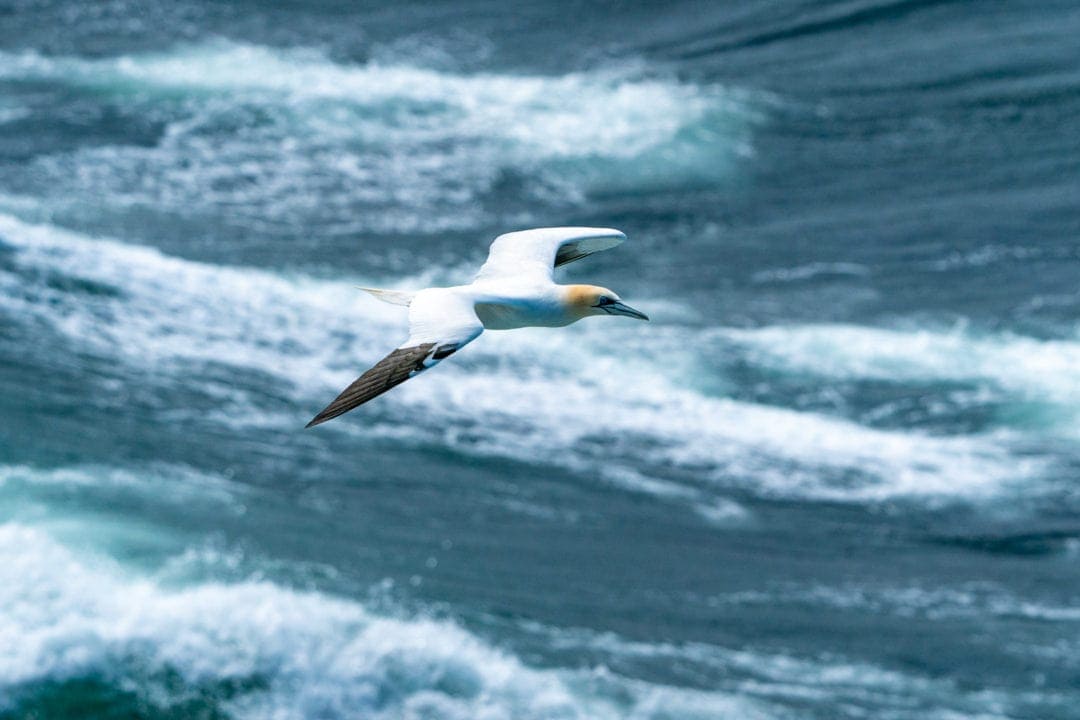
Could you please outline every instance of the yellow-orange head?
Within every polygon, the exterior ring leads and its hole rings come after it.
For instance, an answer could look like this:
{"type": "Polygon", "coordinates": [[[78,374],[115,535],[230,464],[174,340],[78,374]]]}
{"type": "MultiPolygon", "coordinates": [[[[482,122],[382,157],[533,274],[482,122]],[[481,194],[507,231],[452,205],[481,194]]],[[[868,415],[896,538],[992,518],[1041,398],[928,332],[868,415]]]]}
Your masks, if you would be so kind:
{"type": "Polygon", "coordinates": [[[578,318],[594,315],[622,315],[644,320],[649,320],[647,315],[623,303],[617,294],[607,288],[591,285],[578,284],[565,286],[565,301],[568,312],[578,318]]]}

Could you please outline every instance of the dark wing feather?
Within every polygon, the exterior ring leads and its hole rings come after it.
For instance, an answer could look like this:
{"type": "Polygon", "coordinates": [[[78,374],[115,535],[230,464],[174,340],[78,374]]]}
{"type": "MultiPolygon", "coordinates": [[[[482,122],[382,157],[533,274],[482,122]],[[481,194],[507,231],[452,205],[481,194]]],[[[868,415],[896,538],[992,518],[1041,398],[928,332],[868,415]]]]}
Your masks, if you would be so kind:
{"type": "Polygon", "coordinates": [[[594,253],[579,251],[575,245],[567,245],[560,248],[554,260],[554,267],[558,267],[588,256],[594,253]]]}
{"type": "Polygon", "coordinates": [[[343,414],[402,383],[413,375],[425,369],[424,362],[432,353],[435,343],[426,343],[415,346],[396,349],[367,371],[340,393],[338,397],[310,421],[306,427],[312,427],[343,414]]]}
{"type": "Polygon", "coordinates": [[[551,280],[554,268],[616,246],[625,240],[625,236],[621,231],[610,228],[570,227],[550,227],[510,232],[499,236],[492,242],[487,259],[477,275],[479,281],[512,278],[519,281],[525,278],[546,281],[551,280]]]}
{"type": "Polygon", "coordinates": [[[620,233],[616,235],[604,235],[577,239],[563,243],[558,247],[553,263],[556,268],[583,258],[595,253],[614,247],[622,242],[624,236],[620,233]]]}

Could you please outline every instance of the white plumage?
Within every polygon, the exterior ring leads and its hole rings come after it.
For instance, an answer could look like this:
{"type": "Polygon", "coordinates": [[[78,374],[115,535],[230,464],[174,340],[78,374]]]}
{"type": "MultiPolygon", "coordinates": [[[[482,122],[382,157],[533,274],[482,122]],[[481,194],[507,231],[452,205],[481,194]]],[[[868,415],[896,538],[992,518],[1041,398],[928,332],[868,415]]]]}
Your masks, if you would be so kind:
{"type": "Polygon", "coordinates": [[[526,327],[555,327],[567,325],[589,315],[621,315],[648,320],[644,314],[622,303],[617,294],[605,288],[589,285],[559,285],[554,282],[554,268],[623,243],[626,235],[615,229],[579,227],[553,227],[513,232],[498,236],[491,245],[488,258],[471,284],[446,288],[428,288],[414,294],[366,288],[367,292],[386,302],[409,306],[409,336],[406,342],[358,378],[308,424],[308,428],[343,414],[448,357],[487,329],[498,330],[526,327]]]}
{"type": "Polygon", "coordinates": [[[582,227],[554,227],[527,230],[508,233],[498,236],[491,244],[488,256],[474,280],[474,284],[505,280],[521,283],[533,280],[539,283],[553,283],[554,268],[597,252],[615,247],[626,239],[625,234],[615,229],[582,227]]]}

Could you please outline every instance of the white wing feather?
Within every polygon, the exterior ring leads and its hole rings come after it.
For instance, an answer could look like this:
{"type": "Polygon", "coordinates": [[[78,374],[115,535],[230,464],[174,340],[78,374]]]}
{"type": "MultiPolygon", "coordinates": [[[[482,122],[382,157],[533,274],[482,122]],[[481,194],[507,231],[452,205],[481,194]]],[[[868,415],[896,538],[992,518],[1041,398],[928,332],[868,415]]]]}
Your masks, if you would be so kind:
{"type": "Polygon", "coordinates": [[[315,426],[346,413],[382,394],[438,363],[475,338],[484,330],[475,313],[472,300],[451,288],[427,289],[416,294],[410,306],[410,336],[407,341],[366,371],[345,389],[328,405],[308,423],[307,427],[315,426]]]}
{"type": "MultiPolygon", "coordinates": [[[[330,420],[369,401],[444,359],[480,335],[484,328],[474,309],[478,295],[465,287],[425,289],[415,294],[364,288],[378,298],[391,303],[409,305],[410,335],[404,343],[359,377],[309,423],[308,427],[330,420]]],[[[554,227],[508,233],[495,238],[488,256],[475,281],[510,280],[522,284],[552,282],[554,268],[594,253],[614,247],[625,240],[625,234],[615,229],[579,227],[554,227]]]]}
{"type": "Polygon", "coordinates": [[[555,267],[616,246],[625,240],[625,235],[618,230],[607,228],[575,227],[551,227],[512,232],[498,236],[491,245],[487,259],[476,277],[477,282],[513,278],[521,280],[552,281],[555,267]]]}
{"type": "Polygon", "coordinates": [[[473,298],[457,288],[431,288],[416,293],[410,305],[409,313],[410,335],[403,348],[428,343],[435,343],[439,346],[452,344],[460,347],[476,338],[483,330],[483,326],[476,314],[473,298]]]}

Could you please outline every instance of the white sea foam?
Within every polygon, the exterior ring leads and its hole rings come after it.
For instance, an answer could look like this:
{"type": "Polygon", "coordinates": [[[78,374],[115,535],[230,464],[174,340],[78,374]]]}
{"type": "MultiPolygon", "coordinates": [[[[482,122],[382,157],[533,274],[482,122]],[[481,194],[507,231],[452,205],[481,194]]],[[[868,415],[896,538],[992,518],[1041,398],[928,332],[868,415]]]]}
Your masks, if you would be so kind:
{"type": "MultiPolygon", "coordinates": [[[[0,77],[43,78],[119,92],[153,92],[200,91],[216,93],[269,93],[292,100],[333,99],[364,106],[387,108],[387,113],[404,115],[385,119],[406,121],[395,129],[398,133],[422,130],[435,134],[500,137],[519,143],[529,151],[551,156],[601,156],[632,157],[674,137],[681,130],[733,101],[713,90],[664,80],[632,79],[617,71],[594,71],[555,76],[456,74],[403,65],[341,65],[312,49],[286,50],[228,42],[179,49],[168,54],[97,59],[49,57],[32,53],[0,55],[0,77]],[[444,127],[448,118],[454,127],[444,127]]],[[[356,119],[351,117],[324,118],[328,130],[348,131],[335,121],[356,119]]]]}
{"type": "Polygon", "coordinates": [[[752,274],[752,281],[760,283],[782,283],[807,281],[823,277],[827,278],[842,277],[863,277],[869,275],[870,271],[867,267],[855,263],[835,262],[814,262],[794,267],[776,268],[760,271],[752,274]]]}
{"type": "MultiPolygon", "coordinates": [[[[557,332],[534,330],[486,334],[434,373],[408,383],[377,402],[397,412],[378,414],[359,431],[346,421],[325,432],[355,432],[446,444],[462,452],[559,464],[624,486],[627,471],[656,481],[657,496],[672,498],[671,481],[690,484],[681,496],[695,506],[716,506],[715,493],[730,486],[765,494],[863,501],[902,496],[976,496],[995,493],[1038,474],[1044,461],[1012,454],[1008,435],[943,438],[871,429],[838,418],[708,396],[678,383],[678,363],[701,364],[685,331],[628,324],[589,322],[557,332]]],[[[5,293],[0,302],[14,317],[32,317],[97,353],[127,362],[137,371],[160,368],[160,382],[190,381],[191,372],[174,372],[187,363],[227,363],[240,371],[264,373],[291,399],[291,406],[251,418],[246,390],[222,383],[224,422],[301,424],[313,410],[403,338],[405,321],[400,309],[370,301],[347,283],[285,278],[261,271],[218,267],[166,257],[155,250],[89,238],[0,216],[0,237],[14,249],[15,264],[116,287],[120,294],[80,295],[42,283],[5,293]]],[[[10,275],[0,275],[3,284],[26,283],[10,275]]]]}
{"type": "Polygon", "coordinates": [[[705,602],[711,606],[734,605],[760,605],[772,607],[788,604],[808,604],[879,614],[888,614],[932,620],[956,618],[1015,618],[1047,622],[1073,623],[1080,622],[1080,609],[1073,605],[1039,601],[1015,596],[999,585],[987,582],[970,582],[951,587],[924,587],[916,585],[895,587],[869,587],[856,585],[828,586],[819,585],[782,587],[774,590],[735,593],[707,598],[705,602]]]}
{"type": "Polygon", "coordinates": [[[1007,333],[981,335],[961,326],[948,330],[874,328],[850,325],[804,325],[800,326],[776,326],[750,330],[725,330],[725,336],[760,352],[761,362],[781,363],[788,368],[842,378],[862,378],[903,381],[938,380],[956,381],[989,380],[1009,389],[1040,394],[1063,393],[1069,397],[1080,397],[1080,340],[1041,340],[1007,333]]]}
{"type": "Polygon", "coordinates": [[[1062,417],[1076,431],[1080,427],[1080,339],[1043,340],[1009,333],[978,333],[964,327],[943,330],[927,329],[879,328],[848,325],[772,326],[749,330],[723,330],[721,336],[747,349],[753,362],[766,366],[840,379],[866,379],[890,382],[951,382],[983,385],[1014,397],[1058,406],[1063,410],[1062,417]]]}
{"type": "Polygon", "coordinates": [[[117,499],[128,501],[134,498],[183,507],[188,510],[204,506],[233,515],[242,515],[246,510],[245,502],[250,492],[249,488],[226,478],[197,471],[189,467],[162,463],[152,463],[141,468],[121,468],[92,465],[69,466],[54,468],[37,468],[26,465],[0,465],[0,496],[5,506],[3,516],[20,516],[19,508],[32,507],[34,516],[43,521],[66,522],[65,509],[55,515],[49,501],[59,501],[62,508],[85,503],[92,497],[96,504],[106,504],[117,499]]]}
{"type": "MultiPolygon", "coordinates": [[[[644,363],[627,369],[615,356],[587,357],[598,348],[576,349],[573,337],[543,343],[560,360],[586,355],[564,372],[577,374],[573,380],[539,377],[514,379],[513,375],[466,374],[449,383],[408,388],[408,399],[430,398],[436,405],[465,409],[486,419],[484,429],[457,443],[474,452],[542,459],[604,474],[622,459],[631,467],[685,468],[703,477],[768,494],[852,500],[881,500],[897,496],[994,494],[1010,483],[1031,477],[1041,465],[1037,460],[1015,458],[1009,455],[1007,434],[983,438],[935,438],[912,433],[881,431],[827,416],[710,397],[675,386],[660,367],[644,363]],[[501,383],[501,393],[490,393],[491,383],[501,383]]],[[[513,342],[499,337],[497,351],[513,342]]]]}
{"type": "Polygon", "coordinates": [[[149,472],[90,465],[44,469],[38,469],[25,465],[0,465],[0,488],[16,485],[45,487],[84,488],[115,488],[127,493],[154,495],[156,499],[169,499],[185,503],[198,499],[227,503],[235,499],[236,495],[246,493],[246,487],[223,478],[205,474],[187,467],[155,463],[148,467],[149,472]]]}
{"type": "Polygon", "coordinates": [[[213,698],[215,686],[226,682],[253,688],[220,702],[236,717],[265,718],[431,717],[452,718],[590,718],[775,718],[767,705],[732,693],[695,691],[624,678],[601,669],[537,670],[447,620],[376,616],[356,602],[312,592],[297,592],[268,582],[208,583],[169,589],[145,577],[133,577],[107,559],[75,554],[39,530],[17,524],[0,525],[0,648],[0,711],[34,683],[92,676],[105,679],[167,705],[171,694],[203,690],[213,698]],[[186,687],[154,678],[175,673],[186,687]]]}
{"type": "Polygon", "coordinates": [[[483,217],[482,198],[510,175],[531,184],[534,199],[572,202],[591,190],[676,186],[725,177],[736,159],[751,153],[750,130],[757,117],[743,93],[643,75],[632,69],[606,69],[552,76],[483,73],[463,74],[405,65],[336,63],[312,49],[283,49],[219,42],[150,55],[93,59],[0,53],[0,77],[42,80],[113,96],[124,106],[136,107],[152,98],[152,114],[169,122],[164,136],[150,148],[120,143],[37,159],[33,173],[50,177],[50,205],[91,202],[123,208],[134,203],[186,212],[229,209],[253,222],[298,224],[317,207],[319,222],[334,221],[340,228],[427,232],[474,225],[483,217]]]}
{"type": "Polygon", "coordinates": [[[811,659],[780,653],[764,653],[700,643],[647,643],[630,640],[611,633],[599,633],[586,629],[558,629],[527,622],[520,624],[523,630],[542,635],[551,646],[581,654],[605,652],[617,668],[621,660],[665,667],[694,668],[722,678],[721,688],[769,702],[788,701],[802,708],[819,704],[834,714],[837,706],[842,705],[856,716],[903,718],[988,718],[1009,717],[1004,710],[1012,700],[1006,692],[964,692],[947,680],[927,677],[831,655],[811,659]]]}

